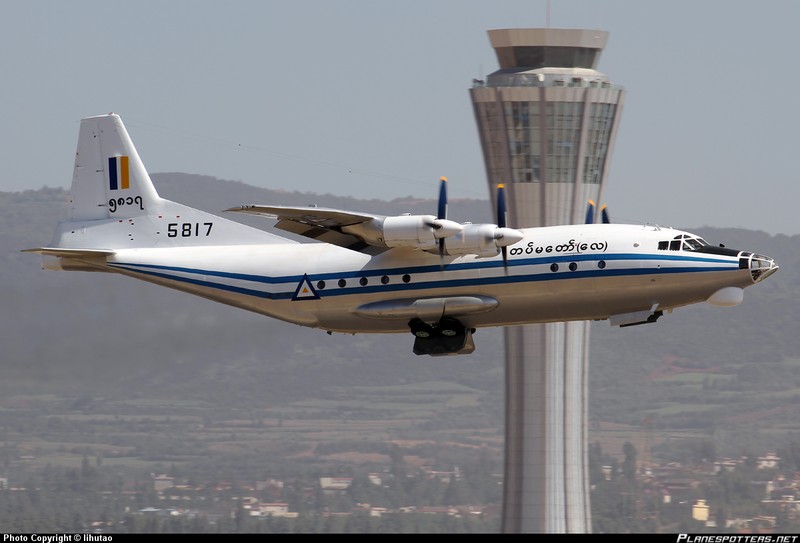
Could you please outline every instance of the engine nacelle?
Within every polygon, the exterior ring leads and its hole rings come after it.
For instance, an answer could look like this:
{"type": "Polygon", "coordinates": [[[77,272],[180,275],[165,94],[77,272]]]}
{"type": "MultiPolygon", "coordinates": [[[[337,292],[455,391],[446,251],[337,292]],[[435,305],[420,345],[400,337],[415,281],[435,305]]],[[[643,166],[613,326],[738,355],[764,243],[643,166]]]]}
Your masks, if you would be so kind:
{"type": "Polygon", "coordinates": [[[523,239],[522,232],[509,228],[501,228],[493,224],[465,224],[462,231],[447,239],[445,246],[446,253],[450,255],[462,255],[475,254],[482,257],[490,257],[498,255],[502,247],[511,245],[523,239]]]}
{"type": "Polygon", "coordinates": [[[382,228],[383,240],[387,247],[411,247],[423,250],[433,250],[438,248],[439,239],[450,237],[460,232],[463,228],[459,223],[445,219],[439,219],[432,215],[403,215],[387,217],[383,220],[382,228]]]}

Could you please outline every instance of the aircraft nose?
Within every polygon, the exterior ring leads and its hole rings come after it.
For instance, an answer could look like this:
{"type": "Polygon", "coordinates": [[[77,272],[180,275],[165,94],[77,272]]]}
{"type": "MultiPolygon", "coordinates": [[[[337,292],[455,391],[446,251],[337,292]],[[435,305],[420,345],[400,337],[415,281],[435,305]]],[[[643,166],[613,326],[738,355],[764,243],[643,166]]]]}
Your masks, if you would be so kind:
{"type": "Polygon", "coordinates": [[[749,257],[749,269],[754,283],[762,281],[777,271],[779,267],[772,258],[763,255],[755,254],[751,254],[749,257]]]}

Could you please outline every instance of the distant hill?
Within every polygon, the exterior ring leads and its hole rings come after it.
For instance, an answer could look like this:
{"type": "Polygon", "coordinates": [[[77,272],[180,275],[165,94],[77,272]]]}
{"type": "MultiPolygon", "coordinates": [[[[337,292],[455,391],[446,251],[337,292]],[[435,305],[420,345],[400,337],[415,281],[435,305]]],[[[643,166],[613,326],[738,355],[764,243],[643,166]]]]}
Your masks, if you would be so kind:
{"type": "MultiPolygon", "coordinates": [[[[252,401],[263,405],[324,396],[328,387],[402,383],[432,380],[460,382],[487,391],[491,410],[502,425],[503,367],[503,338],[501,330],[479,330],[476,336],[477,352],[468,356],[435,358],[413,356],[411,335],[333,335],[298,327],[159,287],[107,274],[43,272],[38,257],[18,251],[49,242],[56,219],[64,213],[67,191],[46,188],[18,193],[0,193],[0,340],[3,368],[0,392],[34,396],[56,392],[79,396],[185,397],[217,402],[252,401]]],[[[601,321],[593,325],[590,388],[590,419],[638,426],[646,417],[658,429],[692,428],[716,436],[733,436],[743,432],[779,441],[799,431],[800,411],[800,236],[772,236],[758,231],[706,228],[686,228],[702,235],[710,242],[760,252],[776,258],[782,269],[766,282],[746,291],[744,304],[736,308],[688,307],[664,316],[657,324],[618,330],[601,321]]],[[[435,212],[435,199],[379,201],[269,190],[215,178],[173,173],[152,176],[162,196],[213,212],[246,203],[311,204],[387,214],[435,212]]],[[[491,221],[490,205],[484,200],[451,201],[450,212],[454,220],[491,221]]],[[[248,224],[267,228],[270,222],[248,216],[248,224]]]]}

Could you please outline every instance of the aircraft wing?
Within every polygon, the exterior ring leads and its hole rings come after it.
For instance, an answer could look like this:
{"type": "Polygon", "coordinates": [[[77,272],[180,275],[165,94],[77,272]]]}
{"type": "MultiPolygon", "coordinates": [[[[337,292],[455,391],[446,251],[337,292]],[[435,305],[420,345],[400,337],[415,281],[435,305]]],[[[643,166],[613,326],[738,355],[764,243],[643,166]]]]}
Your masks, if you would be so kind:
{"type": "Polygon", "coordinates": [[[369,222],[382,220],[384,216],[313,206],[286,206],[246,205],[239,207],[231,208],[224,211],[259,215],[278,220],[275,226],[280,229],[307,237],[314,240],[332,244],[349,249],[370,254],[375,254],[385,251],[386,247],[371,246],[363,237],[343,232],[342,228],[369,222]]]}

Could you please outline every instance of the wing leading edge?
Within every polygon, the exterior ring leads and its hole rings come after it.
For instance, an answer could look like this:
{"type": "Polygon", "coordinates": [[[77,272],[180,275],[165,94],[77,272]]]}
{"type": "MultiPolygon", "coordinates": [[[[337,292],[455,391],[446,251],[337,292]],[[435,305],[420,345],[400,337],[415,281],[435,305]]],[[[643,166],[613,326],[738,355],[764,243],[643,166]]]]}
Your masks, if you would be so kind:
{"type": "Polygon", "coordinates": [[[377,215],[327,208],[311,206],[306,207],[255,205],[246,205],[225,210],[227,212],[245,213],[257,215],[278,220],[274,227],[318,241],[328,243],[352,250],[373,255],[385,251],[387,247],[376,246],[369,243],[366,236],[343,231],[344,228],[380,223],[385,217],[377,215]]]}

